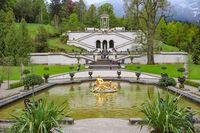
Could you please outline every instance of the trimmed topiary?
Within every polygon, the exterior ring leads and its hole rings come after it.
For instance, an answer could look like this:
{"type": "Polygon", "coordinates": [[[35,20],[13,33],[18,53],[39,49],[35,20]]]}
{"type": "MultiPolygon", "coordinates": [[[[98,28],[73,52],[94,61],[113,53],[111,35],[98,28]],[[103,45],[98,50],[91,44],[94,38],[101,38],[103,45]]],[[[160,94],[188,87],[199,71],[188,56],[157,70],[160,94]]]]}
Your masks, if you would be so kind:
{"type": "Polygon", "coordinates": [[[24,85],[28,87],[34,87],[35,85],[39,85],[43,83],[44,82],[41,76],[33,74],[31,75],[29,75],[25,77],[24,81],[24,85]]]}
{"type": "Polygon", "coordinates": [[[176,83],[175,79],[174,79],[170,77],[162,77],[159,81],[158,85],[162,87],[175,86],[176,86],[177,83],[176,83]]]}
{"type": "Polygon", "coordinates": [[[28,75],[26,74],[30,74],[30,70],[26,69],[23,71],[23,74],[28,75]]]}

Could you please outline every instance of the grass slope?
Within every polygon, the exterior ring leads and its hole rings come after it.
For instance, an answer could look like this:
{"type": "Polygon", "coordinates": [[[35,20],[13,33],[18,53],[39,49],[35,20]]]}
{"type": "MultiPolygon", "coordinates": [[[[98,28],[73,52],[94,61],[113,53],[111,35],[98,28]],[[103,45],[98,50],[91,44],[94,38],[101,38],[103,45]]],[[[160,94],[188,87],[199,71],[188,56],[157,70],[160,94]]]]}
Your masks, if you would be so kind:
{"type": "MultiPolygon", "coordinates": [[[[53,26],[49,25],[41,24],[27,23],[27,28],[32,39],[33,38],[34,39],[37,33],[39,27],[42,26],[45,28],[48,33],[55,33],[55,28],[53,26]]],[[[19,28],[20,27],[20,23],[16,23],[16,27],[19,28]]]]}
{"type": "MultiPolygon", "coordinates": [[[[32,73],[42,76],[43,76],[44,72],[44,67],[49,67],[49,72],[48,72],[50,75],[62,73],[66,72],[70,72],[71,70],[70,71],[69,65],[37,65],[30,67],[29,65],[27,68],[27,66],[24,68],[29,70],[33,72],[32,73]]],[[[10,76],[11,74],[10,79],[13,80],[19,80],[20,78],[20,67],[18,66],[13,66],[11,69],[10,76]]],[[[0,74],[1,76],[3,71],[4,71],[4,79],[8,79],[7,68],[6,68],[3,70],[1,65],[0,67],[0,74]]],[[[77,65],[74,65],[74,69],[72,71],[76,71],[77,67],[77,65]]],[[[84,70],[85,69],[83,65],[81,66],[81,70],[84,70]]]]}
{"type": "Polygon", "coordinates": [[[162,44],[164,45],[161,45],[160,49],[161,48],[163,52],[179,52],[179,49],[176,47],[168,45],[162,44]]]}
{"type": "Polygon", "coordinates": [[[60,51],[61,49],[64,50],[64,51],[69,53],[74,51],[75,52],[80,52],[81,50],[81,49],[75,46],[65,44],[61,42],[59,38],[51,38],[53,39],[49,39],[48,42],[49,47],[53,49],[58,49],[55,51],[60,51]]]}

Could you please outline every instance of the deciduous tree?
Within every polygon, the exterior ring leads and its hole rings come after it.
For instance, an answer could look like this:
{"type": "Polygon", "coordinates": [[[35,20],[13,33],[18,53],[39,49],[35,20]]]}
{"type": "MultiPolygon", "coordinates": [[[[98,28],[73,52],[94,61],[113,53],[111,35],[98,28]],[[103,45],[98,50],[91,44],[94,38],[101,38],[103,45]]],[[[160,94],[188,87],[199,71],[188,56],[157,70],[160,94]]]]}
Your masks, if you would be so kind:
{"type": "MultiPolygon", "coordinates": [[[[161,19],[161,18],[165,17],[166,11],[166,9],[168,6],[169,5],[167,0],[129,0],[125,0],[127,7],[134,15],[137,19],[139,26],[139,28],[142,32],[143,33],[139,35],[145,35],[146,41],[140,41],[143,43],[147,46],[147,63],[150,64],[154,64],[154,39],[156,32],[156,30],[161,19]]],[[[141,37],[142,39],[145,37],[141,37]]]]}

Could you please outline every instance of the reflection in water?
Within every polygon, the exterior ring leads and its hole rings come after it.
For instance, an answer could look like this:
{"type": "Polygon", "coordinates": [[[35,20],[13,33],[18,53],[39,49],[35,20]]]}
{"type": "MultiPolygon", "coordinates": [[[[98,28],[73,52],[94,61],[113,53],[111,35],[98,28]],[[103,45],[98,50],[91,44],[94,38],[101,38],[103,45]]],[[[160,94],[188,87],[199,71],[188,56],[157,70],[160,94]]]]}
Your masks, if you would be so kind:
{"type": "Polygon", "coordinates": [[[140,91],[140,87],[138,83],[136,86],[136,90],[139,91],[140,91]]]}
{"type": "Polygon", "coordinates": [[[74,85],[72,85],[74,84],[70,85],[70,91],[74,91],[74,85]]]}
{"type": "MultiPolygon", "coordinates": [[[[87,82],[79,84],[63,85],[55,86],[51,88],[36,94],[36,100],[41,98],[45,98],[49,101],[54,100],[59,105],[63,103],[67,106],[67,110],[71,110],[71,117],[76,119],[91,118],[125,118],[138,117],[142,117],[143,115],[139,110],[141,104],[148,99],[148,91],[151,97],[156,97],[158,90],[161,96],[165,96],[168,92],[165,90],[152,85],[147,85],[133,84],[125,82],[115,82],[120,89],[115,93],[107,94],[94,94],[89,90],[94,86],[94,82],[87,82]]],[[[23,99],[4,107],[0,108],[0,118],[11,118],[10,114],[12,113],[19,114],[19,110],[24,109],[23,99]]],[[[194,103],[188,100],[182,98],[180,102],[180,106],[190,106],[194,109],[198,111],[200,108],[199,104],[194,103]]]]}
{"type": "Polygon", "coordinates": [[[121,82],[118,81],[117,83],[118,87],[118,89],[119,89],[123,88],[121,86],[121,82]]]}
{"type": "Polygon", "coordinates": [[[93,93],[93,94],[96,98],[98,104],[103,104],[103,103],[111,101],[115,99],[117,94],[118,93],[93,93]]]}
{"type": "Polygon", "coordinates": [[[93,82],[89,82],[89,87],[91,90],[93,86],[92,83],[93,82]]]}

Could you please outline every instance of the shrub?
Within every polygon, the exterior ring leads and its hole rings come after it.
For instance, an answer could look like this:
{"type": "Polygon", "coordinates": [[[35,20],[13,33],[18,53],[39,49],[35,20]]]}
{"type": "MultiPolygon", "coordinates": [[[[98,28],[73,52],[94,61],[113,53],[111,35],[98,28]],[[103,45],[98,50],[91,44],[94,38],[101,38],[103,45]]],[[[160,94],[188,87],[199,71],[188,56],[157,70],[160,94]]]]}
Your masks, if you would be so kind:
{"type": "Polygon", "coordinates": [[[144,121],[146,124],[147,122],[149,127],[154,129],[153,133],[194,133],[193,129],[194,129],[192,122],[192,117],[194,114],[192,111],[187,108],[179,108],[178,105],[179,97],[170,97],[169,94],[164,98],[166,99],[161,98],[160,94],[158,92],[158,96],[155,99],[151,100],[149,99],[146,103],[142,104],[141,110],[145,115],[144,121]]]}
{"type": "Polygon", "coordinates": [[[58,122],[63,118],[62,113],[65,114],[64,111],[65,107],[61,106],[57,106],[53,101],[49,103],[45,102],[47,101],[40,100],[36,102],[25,102],[25,106],[26,108],[20,113],[22,113],[21,116],[13,116],[16,122],[13,124],[11,128],[12,132],[28,133],[49,133],[52,128],[60,128],[60,126],[58,122]]]}
{"type": "Polygon", "coordinates": [[[65,44],[66,42],[67,44],[68,38],[65,36],[61,36],[60,39],[61,42],[65,44]]]}
{"type": "Polygon", "coordinates": [[[162,70],[166,70],[168,68],[166,66],[162,66],[161,68],[162,70]]]}
{"type": "Polygon", "coordinates": [[[72,71],[74,69],[74,65],[72,63],[69,67],[70,70],[72,71]]]}
{"type": "Polygon", "coordinates": [[[185,72],[186,71],[185,68],[178,68],[177,71],[181,73],[185,72]]]}
{"type": "Polygon", "coordinates": [[[28,75],[26,74],[30,74],[30,70],[26,69],[23,71],[23,74],[28,75]]]}
{"type": "Polygon", "coordinates": [[[44,71],[49,71],[49,67],[44,67],[44,71]]]}
{"type": "Polygon", "coordinates": [[[186,79],[185,84],[188,85],[195,87],[199,87],[200,85],[200,83],[188,80],[187,81],[186,79]]]}
{"type": "Polygon", "coordinates": [[[4,82],[2,81],[4,80],[0,79],[0,84],[4,82]]]}
{"type": "Polygon", "coordinates": [[[29,75],[25,77],[24,81],[24,85],[30,87],[30,86],[34,87],[35,85],[39,85],[43,83],[44,82],[41,76],[33,74],[31,75],[29,75]]]}
{"type": "Polygon", "coordinates": [[[176,83],[175,79],[174,79],[170,77],[162,77],[159,81],[158,85],[162,87],[175,86],[176,86],[177,83],[176,83]]]}
{"type": "Polygon", "coordinates": [[[10,89],[12,89],[17,88],[25,85],[24,84],[23,82],[17,82],[15,83],[10,84],[9,90],[10,89]]]}

